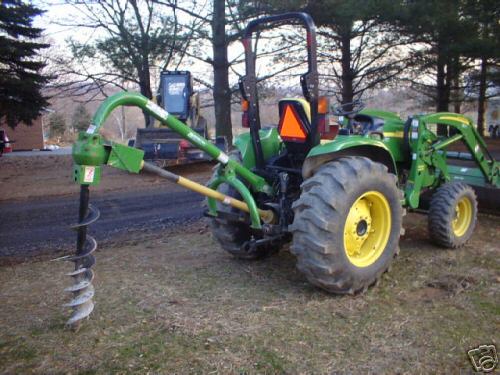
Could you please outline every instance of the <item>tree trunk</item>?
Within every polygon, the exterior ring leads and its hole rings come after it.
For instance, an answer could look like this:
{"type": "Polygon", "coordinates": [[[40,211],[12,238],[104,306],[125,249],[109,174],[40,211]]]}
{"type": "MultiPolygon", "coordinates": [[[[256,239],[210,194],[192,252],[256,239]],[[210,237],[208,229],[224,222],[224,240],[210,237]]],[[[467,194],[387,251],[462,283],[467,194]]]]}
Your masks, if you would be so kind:
{"type": "MultiPolygon", "coordinates": [[[[447,112],[449,107],[449,86],[446,82],[447,77],[446,66],[446,57],[444,52],[440,46],[438,46],[437,57],[437,74],[436,79],[437,83],[436,102],[436,112],[447,112]]],[[[438,124],[437,129],[438,135],[445,136],[447,135],[447,126],[438,124]]]]}
{"type": "MultiPolygon", "coordinates": [[[[461,105],[463,98],[462,91],[460,87],[460,75],[461,73],[459,57],[457,56],[452,58],[452,62],[448,65],[450,72],[449,76],[450,88],[450,101],[453,106],[453,111],[456,113],[461,113],[461,105]]],[[[455,135],[459,133],[459,130],[453,127],[449,127],[449,136],[455,135]]]]}
{"type": "Polygon", "coordinates": [[[460,84],[460,80],[458,74],[454,79],[454,97],[453,101],[454,105],[454,112],[457,113],[461,113],[462,95],[460,87],[459,89],[460,84]]]}
{"type": "Polygon", "coordinates": [[[227,42],[225,27],[225,0],[213,0],[213,7],[212,30],[213,61],[214,83],[213,95],[215,111],[215,123],[216,136],[225,136],[229,145],[232,145],[231,101],[231,92],[228,79],[229,71],[229,65],[227,55],[227,42]]]}
{"type": "Polygon", "coordinates": [[[438,50],[437,63],[437,75],[436,79],[437,83],[436,102],[436,112],[448,112],[448,104],[449,104],[447,96],[446,79],[446,59],[442,52],[438,50]]]}
{"type": "Polygon", "coordinates": [[[482,137],[484,135],[485,125],[486,103],[487,69],[487,59],[483,57],[481,60],[480,76],[479,85],[478,108],[477,117],[477,129],[479,133],[482,137]]]}
{"type": "MultiPolygon", "coordinates": [[[[342,78],[342,104],[348,103],[352,102],[354,97],[353,88],[353,76],[351,66],[351,25],[344,25],[344,30],[340,30],[341,56],[342,78]]],[[[344,108],[349,111],[353,109],[349,106],[344,108]]]]}
{"type": "Polygon", "coordinates": [[[125,140],[126,136],[127,138],[126,124],[125,107],[126,106],[121,106],[121,123],[123,131],[122,134],[122,140],[125,140]]]}
{"type": "MultiPolygon", "coordinates": [[[[150,79],[149,63],[146,58],[146,61],[143,61],[142,65],[139,71],[139,79],[140,93],[149,99],[152,99],[152,92],[151,88],[150,79]]],[[[144,118],[145,122],[145,127],[149,127],[153,125],[154,122],[150,115],[147,112],[143,111],[144,118]]]]}
{"type": "Polygon", "coordinates": [[[461,74],[460,57],[456,55],[453,59],[453,73],[452,84],[453,82],[452,89],[452,100],[454,108],[454,113],[461,113],[461,105],[463,100],[463,96],[462,89],[460,86],[460,76],[461,74]]]}

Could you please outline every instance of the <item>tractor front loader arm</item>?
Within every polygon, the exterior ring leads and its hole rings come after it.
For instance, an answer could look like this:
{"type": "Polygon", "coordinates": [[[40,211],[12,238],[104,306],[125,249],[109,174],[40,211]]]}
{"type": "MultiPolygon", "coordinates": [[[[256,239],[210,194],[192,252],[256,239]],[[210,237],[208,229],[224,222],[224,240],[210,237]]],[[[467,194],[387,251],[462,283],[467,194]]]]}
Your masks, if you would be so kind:
{"type": "Polygon", "coordinates": [[[75,255],[62,257],[58,259],[75,262],[75,269],[67,275],[74,278],[74,284],[65,290],[73,294],[73,299],[65,306],[73,308],[73,312],[66,325],[78,330],[81,320],[88,317],[93,310],[94,289],[92,282],[94,274],[91,268],[96,262],[93,253],[97,247],[97,241],[92,237],[87,235],[87,227],[98,219],[100,212],[89,204],[89,187],[100,183],[102,166],[106,165],[137,174],[142,170],[152,173],[208,197],[209,213],[217,217],[216,200],[249,213],[252,229],[262,229],[261,222],[273,224],[275,213],[271,210],[259,209],[249,189],[272,196],[274,190],[265,180],[240,164],[169,113],[139,93],[125,92],[113,95],[101,104],[86,132],[81,132],[73,146],[72,153],[74,161],[74,181],[81,185],[80,194],[79,221],[71,227],[78,232],[75,255]],[[207,187],[165,170],[143,160],[145,154],[142,150],[105,140],[98,132],[114,108],[125,106],[136,106],[153,116],[163,124],[176,132],[215,159],[219,161],[221,165],[218,169],[219,176],[211,186],[207,187]],[[218,192],[217,187],[222,183],[227,183],[239,192],[243,201],[228,196],[218,192]],[[247,182],[250,188],[237,178],[236,175],[247,182]]]}
{"type": "Polygon", "coordinates": [[[485,182],[493,186],[498,186],[500,179],[500,165],[489,152],[484,141],[476,129],[473,122],[470,118],[459,114],[442,112],[428,115],[416,116],[412,119],[405,131],[405,137],[408,141],[411,152],[411,165],[408,180],[405,190],[405,197],[408,205],[412,208],[418,208],[420,195],[423,188],[430,187],[436,187],[443,182],[451,181],[448,169],[446,147],[458,141],[462,141],[469,150],[471,159],[475,162],[483,176],[485,182]],[[456,134],[448,137],[438,137],[430,128],[430,124],[438,124],[447,125],[454,129],[456,134]]]}

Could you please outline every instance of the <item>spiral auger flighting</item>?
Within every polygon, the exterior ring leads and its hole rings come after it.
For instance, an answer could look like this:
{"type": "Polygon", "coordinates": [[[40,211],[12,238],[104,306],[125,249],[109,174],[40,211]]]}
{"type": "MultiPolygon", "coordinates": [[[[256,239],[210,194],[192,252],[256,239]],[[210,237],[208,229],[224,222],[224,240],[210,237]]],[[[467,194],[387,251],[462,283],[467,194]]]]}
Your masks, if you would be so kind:
{"type": "Polygon", "coordinates": [[[73,285],[64,290],[73,294],[73,300],[63,305],[66,307],[71,307],[73,311],[66,324],[73,328],[77,328],[81,320],[88,317],[94,309],[93,297],[94,295],[94,288],[92,284],[94,273],[91,268],[95,263],[95,258],[93,254],[97,247],[97,243],[95,239],[87,234],[87,226],[99,219],[100,213],[98,209],[89,204],[89,190],[88,185],[81,185],[80,195],[79,218],[78,223],[71,226],[72,229],[77,231],[77,239],[75,255],[59,258],[60,260],[71,261],[75,263],[75,269],[67,275],[72,277],[74,281],[73,285]]]}

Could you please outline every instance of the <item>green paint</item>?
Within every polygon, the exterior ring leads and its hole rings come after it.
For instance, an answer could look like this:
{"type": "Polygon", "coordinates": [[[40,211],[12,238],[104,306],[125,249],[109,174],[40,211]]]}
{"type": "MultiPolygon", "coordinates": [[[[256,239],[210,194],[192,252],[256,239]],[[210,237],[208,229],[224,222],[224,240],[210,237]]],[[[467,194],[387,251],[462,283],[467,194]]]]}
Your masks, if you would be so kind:
{"type": "MultiPolygon", "coordinates": [[[[215,180],[210,183],[209,187],[212,189],[217,190],[221,184],[226,183],[233,187],[241,196],[249,208],[250,214],[251,223],[251,227],[255,229],[260,229],[261,227],[260,218],[257,206],[250,191],[248,189],[240,180],[236,178],[235,174],[230,172],[230,171],[223,175],[219,175],[215,180]]],[[[207,198],[207,204],[209,208],[209,214],[213,216],[217,216],[217,211],[216,200],[212,198],[207,198]]]]}
{"type": "Polygon", "coordinates": [[[138,173],[140,171],[144,153],[142,150],[111,142],[105,141],[101,135],[97,134],[89,134],[85,132],[80,132],[77,141],[73,144],[72,151],[73,161],[74,159],[73,175],[74,181],[80,184],[94,186],[99,184],[101,176],[101,166],[105,164],[134,173],[138,173]]]}
{"type": "Polygon", "coordinates": [[[448,169],[451,181],[464,182],[470,185],[477,186],[486,187],[488,186],[485,181],[484,176],[482,172],[479,168],[470,168],[461,166],[451,165],[447,167],[448,169]]]}
{"type": "MultiPolygon", "coordinates": [[[[377,109],[364,109],[358,114],[372,117],[374,121],[383,121],[383,126],[374,133],[366,135],[354,135],[338,136],[332,141],[315,147],[308,153],[308,158],[341,151],[346,151],[355,147],[364,146],[374,147],[379,153],[382,149],[389,154],[394,164],[394,169],[396,170],[396,162],[400,162],[407,161],[407,155],[403,153],[403,139],[404,121],[396,113],[377,109]]],[[[348,126],[349,119],[344,116],[344,127],[348,126]]]]}
{"type": "MultiPolygon", "coordinates": [[[[412,208],[417,208],[419,205],[421,192],[423,188],[435,185],[439,180],[439,171],[436,171],[432,158],[432,153],[430,147],[432,143],[437,141],[437,137],[432,131],[428,130],[424,123],[413,121],[410,133],[415,134],[419,134],[417,138],[410,141],[412,157],[412,161],[409,173],[408,182],[405,187],[405,195],[406,203],[412,208]]],[[[435,156],[441,156],[437,151],[435,156]]]]}
{"type": "MultiPolygon", "coordinates": [[[[270,158],[278,155],[282,151],[283,145],[281,138],[280,138],[276,128],[267,128],[259,131],[260,138],[264,156],[264,160],[268,160],[270,158]]],[[[243,166],[249,169],[254,168],[256,164],[254,151],[250,133],[244,133],[235,138],[234,145],[240,152],[242,156],[243,166]]]]}
{"type": "Polygon", "coordinates": [[[403,147],[403,138],[393,137],[385,137],[383,140],[384,145],[386,146],[390,153],[393,159],[396,163],[408,161],[408,155],[403,152],[404,148],[403,147]]]}
{"type": "Polygon", "coordinates": [[[388,114],[386,118],[379,116],[385,120],[383,128],[383,132],[384,136],[383,141],[389,150],[394,161],[397,162],[404,162],[408,160],[408,155],[404,151],[404,137],[404,121],[402,120],[396,115],[389,112],[383,112],[388,114]]]}
{"type": "Polygon", "coordinates": [[[361,114],[370,116],[376,119],[383,120],[382,132],[384,136],[382,140],[386,146],[395,162],[400,162],[407,161],[407,155],[403,153],[403,141],[404,121],[396,113],[375,109],[364,109],[359,113],[361,114]]]}
{"type": "Polygon", "coordinates": [[[72,156],[74,161],[73,172],[73,179],[77,184],[95,186],[100,183],[101,175],[101,165],[105,163],[109,155],[109,151],[106,147],[104,140],[100,135],[96,135],[88,134],[84,132],[80,132],[76,141],[72,147],[72,156]]]}
{"type": "Polygon", "coordinates": [[[229,163],[236,173],[248,182],[256,192],[263,192],[269,195],[273,193],[272,187],[261,177],[255,174],[245,167],[234,161],[230,161],[227,155],[210,142],[201,136],[175,117],[145,97],[138,93],[130,92],[120,92],[106,99],[99,108],[93,118],[92,134],[96,134],[112,111],[119,106],[135,106],[140,108],[151,115],[163,124],[176,132],[182,137],[191,142],[192,144],[205,152],[213,158],[224,164],[229,163]]]}
{"type": "MultiPolygon", "coordinates": [[[[477,165],[481,171],[486,182],[495,186],[500,187],[500,166],[499,162],[494,160],[488,151],[487,146],[481,136],[478,132],[471,118],[455,113],[442,112],[438,113],[415,117],[426,127],[430,124],[445,124],[457,130],[460,133],[446,140],[442,141],[446,146],[455,141],[462,139],[477,165]]],[[[433,150],[445,148],[438,143],[434,145],[433,150]]]]}
{"type": "Polygon", "coordinates": [[[72,147],[72,156],[75,163],[81,165],[89,165],[98,166],[106,163],[106,161],[109,155],[109,150],[105,146],[107,144],[101,136],[97,134],[88,134],[84,132],[80,132],[76,141],[72,147]]]}
{"type": "Polygon", "coordinates": [[[386,111],[377,109],[370,109],[366,108],[359,112],[361,114],[379,118],[383,119],[387,122],[386,123],[391,121],[400,122],[402,121],[400,117],[400,116],[393,112],[386,111]]]}
{"type": "Polygon", "coordinates": [[[109,157],[107,161],[107,165],[133,173],[139,173],[141,169],[144,155],[144,151],[131,147],[126,146],[121,144],[113,143],[111,145],[111,151],[109,157]]]}
{"type": "Polygon", "coordinates": [[[369,136],[355,135],[341,135],[336,137],[333,141],[313,147],[307,156],[307,159],[323,155],[336,153],[342,151],[353,151],[358,147],[363,146],[372,148],[378,152],[386,152],[391,158],[395,170],[397,170],[395,162],[391,152],[387,145],[381,140],[373,138],[369,136]]]}
{"type": "Polygon", "coordinates": [[[307,157],[311,157],[321,155],[327,153],[337,152],[354,147],[361,146],[369,146],[378,147],[383,149],[388,152],[390,151],[385,144],[380,140],[372,138],[367,136],[357,135],[339,135],[331,142],[325,143],[312,148],[307,157]]]}
{"type": "Polygon", "coordinates": [[[457,134],[449,138],[443,140],[433,145],[432,148],[434,151],[443,149],[455,142],[463,138],[463,135],[461,134],[457,134]]]}
{"type": "Polygon", "coordinates": [[[470,118],[456,113],[437,113],[428,115],[414,116],[410,133],[419,136],[410,140],[410,144],[412,152],[412,162],[409,174],[409,181],[405,188],[405,196],[407,204],[413,208],[418,208],[420,195],[423,188],[435,188],[448,181],[464,181],[472,185],[485,186],[489,184],[499,187],[499,164],[490,155],[482,138],[477,131],[473,122],[470,118]],[[446,147],[458,141],[463,141],[470,153],[478,168],[469,169],[448,165],[446,155],[446,147]],[[429,129],[429,124],[444,124],[456,129],[458,133],[450,137],[439,137],[429,129]]]}

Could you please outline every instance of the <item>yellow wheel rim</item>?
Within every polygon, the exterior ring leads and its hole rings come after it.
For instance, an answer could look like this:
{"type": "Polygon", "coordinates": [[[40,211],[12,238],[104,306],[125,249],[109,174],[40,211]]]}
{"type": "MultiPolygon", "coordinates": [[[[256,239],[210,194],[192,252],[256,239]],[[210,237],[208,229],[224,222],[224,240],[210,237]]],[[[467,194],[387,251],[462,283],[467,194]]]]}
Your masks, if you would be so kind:
{"type": "Polygon", "coordinates": [[[464,196],[458,201],[455,207],[455,216],[452,222],[452,228],[455,236],[460,237],[464,235],[469,227],[472,219],[472,203],[468,198],[464,196]]]}
{"type": "Polygon", "coordinates": [[[378,192],[374,191],[370,191],[361,195],[352,205],[348,213],[344,229],[344,246],[347,257],[352,264],[358,267],[366,267],[371,265],[377,261],[382,254],[386,246],[389,239],[391,228],[391,213],[390,206],[385,196],[378,192]]]}

